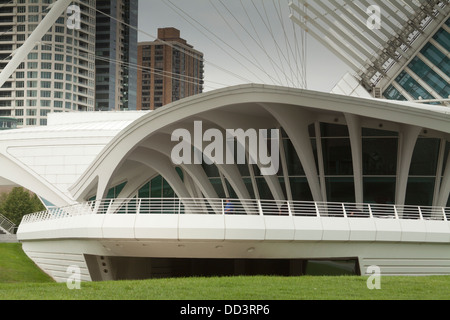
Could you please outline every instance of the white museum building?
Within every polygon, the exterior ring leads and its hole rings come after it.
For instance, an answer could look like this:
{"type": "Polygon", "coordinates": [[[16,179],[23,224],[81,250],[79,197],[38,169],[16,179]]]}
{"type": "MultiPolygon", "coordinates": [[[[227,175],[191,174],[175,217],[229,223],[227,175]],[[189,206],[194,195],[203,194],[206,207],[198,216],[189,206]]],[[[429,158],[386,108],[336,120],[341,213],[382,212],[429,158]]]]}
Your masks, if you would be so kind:
{"type": "MultiPolygon", "coordinates": [[[[450,110],[448,106],[449,26],[449,5],[444,1],[428,1],[428,6],[414,0],[409,4],[392,1],[381,7],[391,14],[391,29],[380,30],[372,41],[366,38],[367,33],[358,34],[366,49],[363,55],[351,46],[351,39],[332,33],[333,24],[346,22],[347,34],[357,33],[344,17],[350,9],[356,25],[365,20],[360,5],[367,1],[346,1],[338,8],[324,7],[320,2],[303,12],[300,5],[292,8],[298,16],[291,18],[303,28],[302,21],[307,14],[342,11],[342,15],[325,15],[329,19],[307,29],[354,68],[355,74],[345,76],[331,93],[259,84],[240,85],[200,94],[172,103],[152,112],[88,112],[49,114],[46,126],[0,131],[0,186],[21,186],[37,194],[46,206],[47,211],[25,215],[16,234],[28,256],[57,282],[66,282],[74,266],[80,270],[84,281],[94,281],[204,275],[268,274],[291,275],[313,274],[319,270],[361,275],[369,274],[372,266],[378,266],[383,275],[450,275],[450,110]]],[[[0,74],[0,85],[4,84],[45,31],[36,29],[0,74]]],[[[51,10],[46,26],[51,26],[70,1],[58,0],[51,10]]]]}

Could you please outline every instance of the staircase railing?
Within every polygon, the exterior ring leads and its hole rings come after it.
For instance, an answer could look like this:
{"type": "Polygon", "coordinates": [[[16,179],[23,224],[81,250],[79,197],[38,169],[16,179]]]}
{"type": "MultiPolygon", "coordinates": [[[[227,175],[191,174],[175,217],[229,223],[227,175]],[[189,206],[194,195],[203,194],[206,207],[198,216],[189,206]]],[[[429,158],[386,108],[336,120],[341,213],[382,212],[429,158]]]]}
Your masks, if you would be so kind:
{"type": "Polygon", "coordinates": [[[12,234],[15,228],[15,224],[8,219],[2,215],[0,213],[0,234],[2,230],[4,233],[8,234],[12,234]]]}

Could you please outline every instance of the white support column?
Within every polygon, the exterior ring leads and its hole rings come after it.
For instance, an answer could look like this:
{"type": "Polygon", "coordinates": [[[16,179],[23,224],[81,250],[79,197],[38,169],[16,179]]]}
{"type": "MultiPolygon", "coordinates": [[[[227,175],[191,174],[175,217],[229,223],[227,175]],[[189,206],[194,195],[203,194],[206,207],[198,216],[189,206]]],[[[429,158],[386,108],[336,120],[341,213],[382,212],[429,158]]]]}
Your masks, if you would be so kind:
{"type": "Polygon", "coordinates": [[[314,201],[323,201],[316,164],[312,147],[309,134],[308,125],[314,122],[314,117],[307,112],[294,107],[274,105],[272,105],[261,103],[264,108],[271,113],[285,131],[290,138],[299,157],[308,180],[311,191],[314,201]]]}
{"type": "Polygon", "coordinates": [[[445,207],[447,205],[448,199],[450,195],[450,156],[448,156],[446,164],[445,169],[444,175],[441,184],[441,186],[438,199],[436,205],[439,206],[445,207]]]}
{"type": "MultiPolygon", "coordinates": [[[[248,119],[244,117],[240,117],[238,120],[233,114],[219,111],[217,113],[211,114],[202,115],[202,118],[214,124],[215,128],[220,130],[224,133],[226,129],[241,129],[245,131],[249,129],[257,130],[260,129],[276,128],[277,127],[274,123],[274,120],[270,121],[264,118],[259,121],[255,122],[255,119],[248,119]],[[256,122],[259,127],[255,127],[256,122]]],[[[285,200],[285,199],[279,180],[277,176],[263,176],[275,200],[285,200]]],[[[240,144],[240,140],[236,142],[239,143],[239,146],[246,150],[246,159],[249,159],[249,152],[248,148],[244,145],[240,144]]],[[[254,187],[255,196],[258,194],[256,189],[254,187]]]]}
{"type": "MultiPolygon", "coordinates": [[[[201,165],[192,164],[188,165],[181,164],[180,166],[193,180],[199,186],[202,193],[208,198],[216,199],[218,196],[201,165]]],[[[165,141],[170,141],[170,137],[166,135],[160,134],[153,137],[148,141],[142,144],[143,147],[160,152],[170,159],[171,155],[171,148],[170,144],[165,143],[165,141]]]]}
{"type": "Polygon", "coordinates": [[[362,153],[362,133],[361,122],[359,117],[351,114],[345,114],[346,119],[349,132],[352,153],[353,171],[355,191],[355,199],[356,203],[364,203],[363,194],[363,176],[362,153]]]}
{"type": "Polygon", "coordinates": [[[190,198],[189,193],[175,169],[168,158],[162,154],[153,150],[143,148],[139,148],[130,155],[128,159],[139,162],[153,169],[159,173],[170,185],[176,194],[181,198],[190,198]]]}
{"type": "Polygon", "coordinates": [[[417,140],[422,128],[413,126],[404,126],[400,131],[399,145],[398,156],[397,177],[396,190],[396,197],[395,204],[401,206],[405,204],[406,192],[410,168],[413,154],[416,144],[417,140]]]}

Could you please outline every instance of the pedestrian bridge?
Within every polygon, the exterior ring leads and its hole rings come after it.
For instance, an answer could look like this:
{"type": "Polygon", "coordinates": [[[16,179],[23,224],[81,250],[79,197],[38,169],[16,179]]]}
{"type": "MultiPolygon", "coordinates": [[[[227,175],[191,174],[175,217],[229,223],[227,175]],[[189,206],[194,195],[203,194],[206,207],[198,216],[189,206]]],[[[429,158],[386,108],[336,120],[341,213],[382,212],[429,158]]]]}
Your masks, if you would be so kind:
{"type": "Polygon", "coordinates": [[[18,231],[18,238],[23,244],[25,252],[45,271],[58,280],[63,281],[65,269],[74,264],[84,270],[84,280],[108,280],[162,276],[201,274],[194,271],[207,269],[210,274],[235,274],[237,270],[253,273],[277,273],[278,267],[288,271],[282,273],[296,275],[302,273],[302,261],[315,260],[356,260],[358,274],[365,274],[368,267],[375,265],[381,268],[382,273],[392,275],[450,274],[450,208],[372,204],[259,200],[211,199],[176,198],[170,199],[145,199],[134,198],[98,200],[72,206],[57,208],[24,216],[18,231]],[[255,267],[255,260],[261,266],[271,262],[269,270],[255,267]],[[224,270],[226,263],[231,261],[231,268],[224,270]]]}

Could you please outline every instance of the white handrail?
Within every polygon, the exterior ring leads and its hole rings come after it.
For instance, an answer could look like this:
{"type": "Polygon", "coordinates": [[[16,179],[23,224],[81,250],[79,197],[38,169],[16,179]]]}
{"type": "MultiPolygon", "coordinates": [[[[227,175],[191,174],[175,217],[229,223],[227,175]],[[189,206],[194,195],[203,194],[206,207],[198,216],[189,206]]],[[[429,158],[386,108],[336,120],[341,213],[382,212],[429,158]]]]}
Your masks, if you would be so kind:
{"type": "Polygon", "coordinates": [[[352,219],[357,218],[415,220],[426,220],[449,221],[450,208],[440,207],[412,206],[400,206],[388,204],[367,204],[296,201],[256,200],[247,200],[231,199],[231,206],[222,199],[196,198],[131,198],[129,199],[112,199],[98,200],[67,207],[56,208],[24,216],[22,220],[23,224],[55,219],[72,217],[93,214],[220,214],[249,215],[300,217],[336,218],[345,218],[352,219]],[[224,209],[232,207],[231,212],[224,209]]]}
{"type": "Polygon", "coordinates": [[[9,220],[9,219],[4,216],[0,214],[0,229],[4,230],[5,232],[9,234],[12,233],[14,228],[15,228],[15,224],[9,220]]]}

